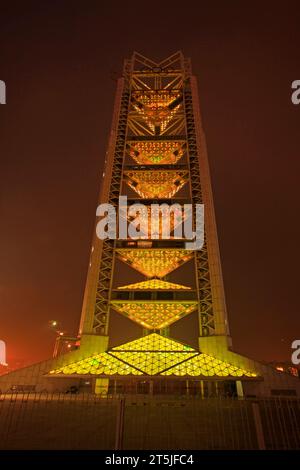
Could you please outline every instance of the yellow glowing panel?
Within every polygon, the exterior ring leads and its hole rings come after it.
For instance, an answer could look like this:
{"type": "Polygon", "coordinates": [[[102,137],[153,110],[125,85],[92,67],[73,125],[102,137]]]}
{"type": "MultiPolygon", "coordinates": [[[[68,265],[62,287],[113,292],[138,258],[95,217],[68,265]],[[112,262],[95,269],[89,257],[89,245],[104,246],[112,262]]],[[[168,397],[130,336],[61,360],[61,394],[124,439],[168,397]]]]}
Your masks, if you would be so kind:
{"type": "MultiPolygon", "coordinates": [[[[165,238],[165,231],[167,231],[168,238],[175,228],[185,220],[186,216],[182,206],[176,205],[170,210],[170,206],[164,207],[163,204],[155,210],[151,210],[151,206],[145,206],[134,216],[127,215],[127,219],[129,222],[136,221],[137,229],[149,239],[153,236],[154,239],[161,238],[165,238]]],[[[182,235],[182,227],[180,231],[182,235]]],[[[138,239],[141,236],[140,233],[138,239]]]]}
{"type": "Polygon", "coordinates": [[[191,288],[186,286],[169,282],[158,279],[152,279],[144,281],[141,282],[123,286],[117,288],[120,290],[190,290],[191,288]]]}
{"type": "Polygon", "coordinates": [[[215,376],[222,377],[226,377],[230,376],[235,377],[255,377],[258,375],[256,373],[239,368],[231,364],[224,362],[213,357],[202,353],[183,363],[175,365],[175,366],[162,373],[162,375],[191,376],[202,376],[211,377],[215,376]]]}
{"type": "Polygon", "coordinates": [[[195,310],[197,306],[197,302],[181,302],[183,303],[175,302],[161,302],[157,301],[153,302],[150,301],[146,302],[124,302],[112,301],[111,304],[117,311],[147,329],[161,329],[166,327],[195,310]]]}
{"type": "Polygon", "coordinates": [[[136,375],[140,375],[143,373],[128,364],[125,364],[109,354],[105,352],[100,354],[92,356],[88,358],[62,367],[58,369],[53,370],[49,372],[52,375],[87,375],[85,374],[94,375],[127,375],[131,374],[136,375]]]}
{"type": "Polygon", "coordinates": [[[164,130],[180,108],[180,102],[181,94],[179,91],[162,90],[158,91],[139,91],[133,93],[133,101],[132,101],[134,109],[141,115],[148,125],[151,130],[155,132],[155,128],[159,127],[161,132],[164,130]]]}
{"type": "Polygon", "coordinates": [[[121,345],[113,348],[111,351],[147,351],[145,352],[154,351],[166,352],[179,351],[183,351],[196,352],[196,350],[190,346],[184,344],[179,342],[155,333],[151,333],[138,339],[121,345]]]}
{"type": "Polygon", "coordinates": [[[157,170],[153,171],[125,171],[126,178],[125,180],[129,187],[131,188],[139,194],[141,198],[149,198],[151,199],[156,198],[161,199],[173,197],[185,184],[188,180],[187,178],[188,174],[187,170],[157,170]]]}
{"type": "Polygon", "coordinates": [[[181,94],[179,90],[161,90],[155,91],[151,90],[147,91],[137,91],[133,92],[133,98],[144,106],[152,106],[157,108],[162,107],[169,107],[176,99],[180,98],[181,94]]]}
{"type": "Polygon", "coordinates": [[[179,141],[140,141],[136,142],[130,142],[129,152],[130,156],[139,164],[144,165],[148,165],[171,164],[175,164],[183,155],[183,143],[179,141]]]}
{"type": "Polygon", "coordinates": [[[181,249],[175,250],[145,249],[119,249],[117,252],[121,260],[125,262],[138,271],[148,277],[162,277],[176,269],[184,263],[192,259],[193,255],[192,251],[181,249]]]}

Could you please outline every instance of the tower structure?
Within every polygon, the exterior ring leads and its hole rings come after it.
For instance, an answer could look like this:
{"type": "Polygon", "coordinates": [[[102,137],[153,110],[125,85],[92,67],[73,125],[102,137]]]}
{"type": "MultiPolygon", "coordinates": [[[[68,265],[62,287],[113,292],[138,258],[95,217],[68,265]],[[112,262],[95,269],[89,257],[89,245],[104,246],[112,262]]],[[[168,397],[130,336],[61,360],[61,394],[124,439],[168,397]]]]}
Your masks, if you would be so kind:
{"type": "Polygon", "coordinates": [[[118,215],[118,220],[126,220],[126,225],[135,221],[144,229],[144,238],[132,237],[118,233],[119,238],[99,239],[95,226],[78,338],[79,348],[61,356],[10,373],[0,378],[0,389],[9,390],[13,387],[27,387],[31,390],[58,389],[63,390],[71,384],[92,383],[96,392],[105,394],[111,390],[137,392],[140,384],[150,393],[189,390],[192,382],[195,390],[202,394],[225,390],[228,384],[233,385],[238,394],[265,395],[287,393],[300,395],[299,383],[294,377],[279,373],[270,367],[236,353],[232,349],[227,317],[215,218],[205,139],[200,114],[196,78],[192,74],[190,61],[178,52],[159,63],[136,53],[124,63],[123,75],[118,81],[112,125],[105,160],[99,204],[110,204],[118,215]],[[195,229],[197,203],[204,205],[205,220],[204,243],[201,249],[187,245],[188,241],[179,229],[189,216],[195,229]],[[116,345],[110,342],[110,318],[113,311],[139,326],[139,335],[124,342],[120,333],[120,340],[116,345]],[[192,315],[197,316],[196,341],[179,339],[181,328],[173,338],[173,327],[192,315]],[[163,211],[172,203],[174,211],[170,214],[171,237],[164,237],[163,219],[170,216],[163,211]],[[160,204],[154,230],[145,224],[150,221],[152,203],[160,204]],[[119,206],[119,198],[126,195],[128,199],[128,211],[119,206]],[[188,215],[181,210],[185,204],[192,204],[192,210],[188,215]],[[132,205],[143,202],[143,210],[131,211],[132,205]],[[128,271],[129,282],[121,268],[122,264],[128,271]]]}

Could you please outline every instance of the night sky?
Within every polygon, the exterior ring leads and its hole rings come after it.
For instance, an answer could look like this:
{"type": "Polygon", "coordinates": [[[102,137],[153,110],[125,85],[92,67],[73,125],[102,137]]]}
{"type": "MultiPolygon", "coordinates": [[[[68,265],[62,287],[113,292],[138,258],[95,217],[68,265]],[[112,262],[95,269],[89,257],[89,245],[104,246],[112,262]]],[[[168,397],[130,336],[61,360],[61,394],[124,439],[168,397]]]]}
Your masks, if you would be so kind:
{"type": "MultiPolygon", "coordinates": [[[[53,1],[2,2],[0,16],[0,77],[7,85],[7,104],[0,106],[1,205],[0,258],[0,339],[6,340],[9,360],[31,362],[47,358],[52,354],[54,335],[48,328],[48,320],[57,318],[68,333],[77,334],[96,207],[113,108],[116,79],[121,73],[123,60],[135,50],[154,59],[162,59],[180,49],[192,59],[193,69],[198,78],[203,124],[206,134],[214,195],[229,319],[235,350],[261,360],[289,360],[292,340],[300,338],[299,235],[300,222],[299,169],[300,108],[291,103],[291,82],[300,78],[300,2],[263,2],[264,6],[254,2],[210,2],[149,2],[53,1]]],[[[121,319],[113,334],[123,341],[129,321],[121,319]]]]}

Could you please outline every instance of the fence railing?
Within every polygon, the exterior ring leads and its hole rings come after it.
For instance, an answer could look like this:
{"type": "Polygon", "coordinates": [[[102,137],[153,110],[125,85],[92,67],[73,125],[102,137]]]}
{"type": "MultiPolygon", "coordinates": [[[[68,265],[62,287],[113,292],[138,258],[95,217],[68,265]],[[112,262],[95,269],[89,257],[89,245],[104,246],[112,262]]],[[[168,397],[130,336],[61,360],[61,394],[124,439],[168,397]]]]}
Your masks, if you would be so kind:
{"type": "Polygon", "coordinates": [[[209,449],[300,449],[300,400],[289,398],[244,399],[224,398],[208,398],[180,396],[164,396],[134,395],[101,397],[93,394],[37,393],[9,393],[0,395],[0,449],[175,449],[209,449]]]}

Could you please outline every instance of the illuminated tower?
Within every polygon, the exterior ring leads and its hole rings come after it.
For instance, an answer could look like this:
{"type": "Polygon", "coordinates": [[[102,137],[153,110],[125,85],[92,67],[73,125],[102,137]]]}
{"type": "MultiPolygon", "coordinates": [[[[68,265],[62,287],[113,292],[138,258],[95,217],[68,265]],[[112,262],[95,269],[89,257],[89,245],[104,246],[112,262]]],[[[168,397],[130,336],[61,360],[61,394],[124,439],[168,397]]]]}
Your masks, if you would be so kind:
{"type": "MultiPolygon", "coordinates": [[[[180,212],[184,204],[205,204],[205,244],[201,250],[186,250],[185,239],[172,236],[167,240],[162,237],[161,223],[157,228],[156,239],[138,240],[100,240],[95,233],[85,293],[80,330],[81,347],[94,353],[83,360],[52,370],[51,375],[90,375],[98,378],[96,388],[107,389],[109,379],[142,378],[153,382],[163,378],[210,379],[230,378],[234,380],[253,379],[257,375],[253,367],[241,358],[231,357],[228,348],[230,344],[212,196],[205,142],[200,119],[196,80],[191,71],[190,62],[179,52],[158,63],[136,53],[124,64],[123,77],[119,79],[111,134],[106,159],[100,202],[113,204],[117,211],[119,195],[128,195],[128,206],[142,201],[148,210],[139,216],[149,218],[151,203],[177,204],[180,212]],[[111,348],[109,342],[109,320],[112,309],[141,326],[141,335],[134,340],[111,348]],[[172,339],[169,326],[196,311],[198,316],[199,349],[172,339]],[[140,274],[140,280],[129,285],[119,278],[117,266],[122,261],[140,274]],[[176,272],[185,262],[190,264],[190,277],[184,285],[176,280],[176,272]],[[168,281],[171,272],[173,281],[168,281]]],[[[176,228],[178,219],[176,213],[171,218],[172,229],[176,228]]],[[[129,222],[135,218],[127,215],[129,222]]]]}

